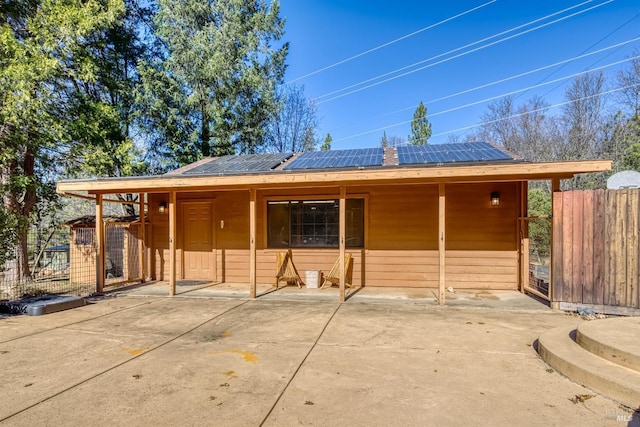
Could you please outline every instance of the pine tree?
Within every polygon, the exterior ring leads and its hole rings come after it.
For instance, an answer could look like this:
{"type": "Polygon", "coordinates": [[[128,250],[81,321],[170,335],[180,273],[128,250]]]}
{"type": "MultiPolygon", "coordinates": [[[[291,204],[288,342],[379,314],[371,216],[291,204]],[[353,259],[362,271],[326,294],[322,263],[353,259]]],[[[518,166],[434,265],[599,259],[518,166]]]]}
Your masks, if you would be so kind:
{"type": "Polygon", "coordinates": [[[431,124],[427,118],[427,109],[421,101],[414,114],[411,126],[412,134],[408,138],[410,143],[414,145],[428,145],[428,140],[432,133],[431,124]]]}
{"type": "Polygon", "coordinates": [[[305,130],[304,134],[302,138],[301,151],[314,151],[316,147],[317,141],[316,143],[316,138],[314,132],[314,127],[308,126],[305,130]]]}
{"type": "Polygon", "coordinates": [[[331,149],[332,136],[328,133],[320,149],[322,151],[330,151],[331,149]]]}
{"type": "Polygon", "coordinates": [[[142,73],[144,82],[146,107],[149,114],[148,128],[159,133],[180,165],[205,156],[238,153],[253,153],[263,144],[269,120],[280,109],[274,89],[283,79],[288,48],[286,43],[277,48],[271,46],[283,36],[284,21],[279,17],[279,2],[260,0],[158,0],[159,10],[155,20],[158,35],[166,45],[166,58],[144,64],[142,73]]]}
{"type": "Polygon", "coordinates": [[[383,148],[387,148],[389,144],[388,143],[388,139],[386,133],[386,131],[384,131],[381,140],[381,147],[383,148]]]}

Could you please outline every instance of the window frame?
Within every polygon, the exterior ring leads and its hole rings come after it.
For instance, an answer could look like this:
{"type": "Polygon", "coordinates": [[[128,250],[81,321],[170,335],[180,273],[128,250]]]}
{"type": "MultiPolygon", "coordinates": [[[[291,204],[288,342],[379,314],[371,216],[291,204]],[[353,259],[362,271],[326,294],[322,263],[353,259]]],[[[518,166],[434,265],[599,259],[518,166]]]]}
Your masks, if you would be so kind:
{"type": "MultiPolygon", "coordinates": [[[[331,200],[340,200],[339,192],[333,194],[275,195],[269,195],[263,196],[261,204],[263,209],[263,224],[262,228],[263,236],[263,247],[268,250],[283,250],[287,249],[296,250],[303,250],[307,249],[320,250],[334,250],[339,249],[340,245],[336,247],[308,246],[290,246],[279,248],[270,247],[268,236],[269,227],[268,218],[268,202],[277,201],[301,201],[316,200],[320,201],[331,200]]],[[[363,226],[363,237],[364,241],[362,247],[354,248],[346,248],[349,250],[368,250],[369,232],[369,218],[369,195],[365,193],[354,193],[346,195],[345,200],[352,199],[364,199],[363,226]]]]}

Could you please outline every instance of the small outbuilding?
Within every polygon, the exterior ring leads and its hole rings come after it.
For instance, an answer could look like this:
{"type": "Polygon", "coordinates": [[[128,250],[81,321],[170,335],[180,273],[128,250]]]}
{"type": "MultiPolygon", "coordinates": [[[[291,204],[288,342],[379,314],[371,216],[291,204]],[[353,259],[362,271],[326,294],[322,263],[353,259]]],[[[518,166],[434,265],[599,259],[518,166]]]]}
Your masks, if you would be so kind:
{"type": "MultiPolygon", "coordinates": [[[[141,223],[138,215],[131,216],[102,216],[102,230],[104,242],[104,277],[107,284],[135,282],[142,279],[141,260],[141,223]]],[[[69,220],[64,223],[70,230],[70,245],[67,249],[68,255],[69,280],[73,284],[91,283],[96,281],[96,257],[97,253],[96,238],[96,218],[93,214],[69,220]]]]}
{"type": "MultiPolygon", "coordinates": [[[[146,220],[153,226],[142,240],[151,253],[146,269],[152,278],[169,281],[172,295],[177,280],[197,280],[246,283],[255,298],[256,283],[274,283],[277,253],[289,252],[299,271],[330,271],[338,259],[340,263],[340,299],[345,300],[344,280],[350,266],[353,285],[434,288],[443,304],[447,287],[483,289],[523,289],[529,278],[527,215],[527,191],[530,180],[549,180],[554,191],[560,191],[560,181],[581,173],[607,171],[612,166],[609,160],[534,163],[525,161],[500,147],[482,142],[473,143],[327,151],[321,152],[233,155],[205,159],[161,176],[90,179],[58,182],[57,192],[74,197],[84,192],[95,198],[97,222],[102,222],[103,204],[119,192],[140,194],[140,211],[148,210],[146,220]],[[353,263],[345,269],[344,260],[348,252],[353,263]]],[[[96,259],[99,265],[98,290],[105,284],[108,253],[104,246],[105,234],[98,232],[96,236],[96,259]]]]}

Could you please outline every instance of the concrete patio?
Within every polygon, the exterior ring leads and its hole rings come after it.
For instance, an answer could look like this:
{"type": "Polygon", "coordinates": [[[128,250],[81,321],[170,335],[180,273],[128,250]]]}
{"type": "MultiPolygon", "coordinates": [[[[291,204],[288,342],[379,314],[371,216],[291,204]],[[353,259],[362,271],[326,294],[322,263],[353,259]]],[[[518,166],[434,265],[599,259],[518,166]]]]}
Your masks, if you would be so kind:
{"type": "Polygon", "coordinates": [[[381,296],[359,292],[345,304],[339,304],[329,292],[313,300],[293,287],[251,301],[241,296],[209,296],[195,290],[174,298],[150,295],[151,286],[132,288],[80,308],[42,316],[5,316],[0,318],[0,423],[11,425],[236,425],[240,426],[325,425],[505,425],[638,425],[640,418],[629,409],[571,381],[554,371],[540,359],[532,346],[540,333],[553,327],[572,326],[585,322],[574,316],[553,311],[521,294],[456,296],[447,307],[438,307],[427,295],[410,297],[388,290],[381,296]]]}
{"type": "MultiPolygon", "coordinates": [[[[529,310],[548,310],[548,304],[519,292],[494,290],[453,289],[453,292],[446,292],[446,305],[454,307],[478,307],[529,310]]],[[[352,302],[399,301],[430,306],[438,306],[438,288],[358,287],[346,288],[346,300],[352,302]]],[[[217,283],[202,281],[177,281],[176,296],[194,298],[249,298],[249,285],[245,283],[217,283]]],[[[337,302],[339,298],[339,290],[337,286],[320,289],[292,286],[281,286],[276,290],[272,284],[257,284],[257,298],[263,300],[267,299],[309,301],[318,301],[337,302]]],[[[166,297],[169,293],[169,285],[167,281],[156,281],[109,291],[106,294],[153,297],[166,297]]]]}

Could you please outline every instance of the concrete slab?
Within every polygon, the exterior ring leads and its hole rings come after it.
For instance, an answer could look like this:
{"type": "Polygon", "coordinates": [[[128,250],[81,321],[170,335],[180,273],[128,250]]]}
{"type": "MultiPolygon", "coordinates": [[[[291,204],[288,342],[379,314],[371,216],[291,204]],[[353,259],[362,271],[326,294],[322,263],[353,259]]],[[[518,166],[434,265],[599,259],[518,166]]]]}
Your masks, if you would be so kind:
{"type": "Polygon", "coordinates": [[[7,315],[0,317],[0,343],[10,340],[43,332],[49,330],[84,321],[98,317],[112,314],[138,306],[152,304],[153,300],[144,300],[133,298],[122,298],[105,297],[101,298],[86,298],[88,305],[68,311],[50,314],[46,316],[46,321],[28,316],[19,316],[7,315]]]}
{"type": "MultiPolygon", "coordinates": [[[[576,317],[550,311],[435,306],[410,300],[361,300],[356,303],[262,299],[255,300],[211,298],[144,298],[140,296],[123,300],[145,302],[107,315],[99,303],[81,308],[96,315],[69,325],[0,343],[0,411],[0,421],[12,425],[234,425],[433,425],[620,425],[620,418],[633,423],[633,412],[557,374],[538,358],[531,344],[543,330],[582,322],[576,317]]],[[[36,328],[30,321],[50,317],[13,318],[16,327],[36,328]]],[[[74,310],[50,316],[71,314],[74,310]]]]}
{"type": "MultiPolygon", "coordinates": [[[[548,311],[550,307],[529,296],[516,291],[464,289],[446,293],[446,305],[456,307],[472,307],[502,309],[548,311]]],[[[357,287],[345,289],[348,302],[376,302],[401,301],[434,306],[438,306],[437,295],[439,290],[430,288],[357,287]]],[[[301,288],[294,286],[287,286],[277,289],[271,284],[257,284],[257,291],[258,299],[300,301],[316,301],[337,302],[339,298],[339,288],[335,286],[323,289],[301,288]]],[[[249,285],[245,283],[222,283],[179,281],[176,287],[177,296],[192,298],[249,298],[249,285]]],[[[166,297],[169,291],[168,282],[159,281],[113,291],[117,295],[157,297],[166,297]]]]}
{"type": "Polygon", "coordinates": [[[2,362],[2,380],[0,384],[0,420],[16,411],[29,407],[53,395],[60,393],[163,344],[238,304],[240,302],[218,301],[214,304],[210,300],[206,308],[202,306],[205,301],[173,301],[161,300],[157,303],[138,306],[135,313],[120,311],[111,316],[100,316],[0,344],[0,355],[2,362]],[[175,303],[171,311],[165,306],[171,302],[175,303]],[[170,312],[166,318],[161,315],[166,311],[170,312]],[[197,311],[191,314],[188,307],[197,311]],[[181,315],[175,315],[178,310],[181,315]]]}

